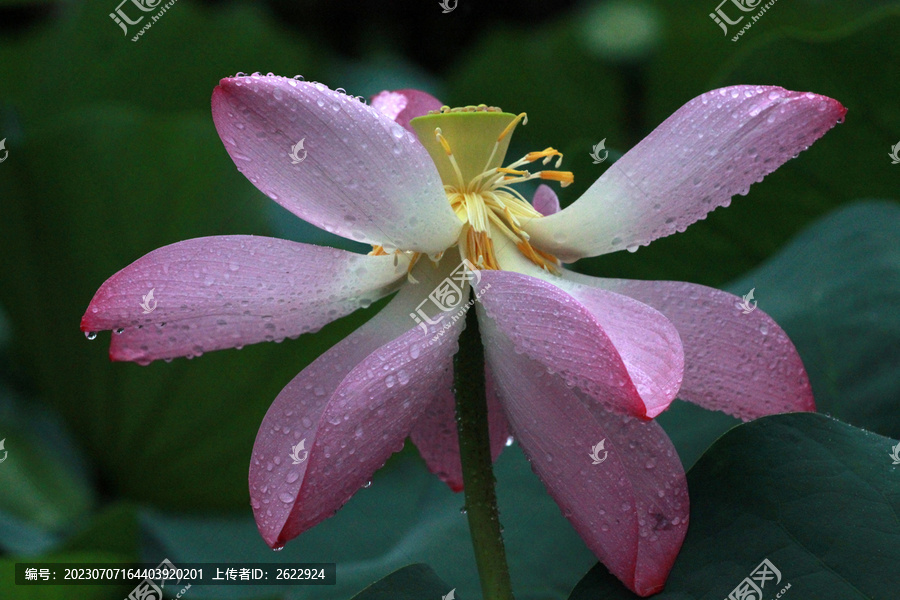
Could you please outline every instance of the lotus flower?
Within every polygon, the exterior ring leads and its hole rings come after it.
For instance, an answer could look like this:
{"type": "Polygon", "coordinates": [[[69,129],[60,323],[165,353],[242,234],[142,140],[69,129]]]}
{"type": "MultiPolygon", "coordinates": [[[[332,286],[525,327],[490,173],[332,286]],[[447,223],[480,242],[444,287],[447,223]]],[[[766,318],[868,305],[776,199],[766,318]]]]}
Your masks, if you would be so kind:
{"type": "MultiPolygon", "coordinates": [[[[276,548],[335,513],[410,436],[430,469],[454,490],[463,488],[454,414],[452,360],[464,319],[447,320],[432,300],[464,259],[477,267],[478,318],[485,348],[491,443],[495,459],[512,433],[549,491],[590,549],[631,589],[645,596],[661,589],[687,530],[689,507],[684,471],[672,443],[654,419],[677,397],[746,420],[778,412],[815,410],[809,383],[800,359],[786,334],[760,309],[744,316],[736,307],[741,298],[697,284],[589,278],[564,269],[563,262],[637,247],[686,228],[799,153],[843,118],[846,109],[830,98],[773,87],[739,86],[711,91],[687,103],[611,167],[565,211],[549,186],[540,186],[529,203],[514,186],[533,179],[569,184],[573,174],[555,170],[528,171],[529,165],[562,159],[553,147],[531,153],[503,167],[510,135],[525,118],[483,106],[449,109],[422,91],[381,92],[370,105],[320,84],[266,75],[223,79],[211,98],[214,123],[234,163],[262,192],[298,216],[330,232],[374,246],[369,255],[264,237],[222,236],[183,241],[154,251],[109,278],[94,296],[80,326],[86,332],[113,329],[110,358],[141,363],[299,336],[395,292],[388,305],[358,330],[320,356],[283,389],[264,418],[252,454],[249,478],[251,501],[260,532],[269,545],[276,548]],[[141,315],[139,299],[153,288],[159,305],[151,315],[141,315]],[[592,465],[590,449],[602,438],[610,457],[601,465],[592,465]],[[308,460],[297,466],[288,457],[299,440],[307,440],[308,460]],[[286,154],[303,138],[307,159],[294,165],[286,154]],[[433,325],[420,328],[410,316],[427,310],[433,325]]],[[[458,280],[460,304],[468,299],[470,280],[458,280]]]]}

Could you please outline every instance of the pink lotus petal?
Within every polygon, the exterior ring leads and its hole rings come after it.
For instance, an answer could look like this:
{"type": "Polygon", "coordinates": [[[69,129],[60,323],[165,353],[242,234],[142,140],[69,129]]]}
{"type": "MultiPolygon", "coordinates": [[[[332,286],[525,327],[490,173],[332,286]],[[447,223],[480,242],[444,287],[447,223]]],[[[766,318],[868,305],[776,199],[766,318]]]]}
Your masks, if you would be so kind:
{"type": "Polygon", "coordinates": [[[770,414],[799,411],[816,411],[809,381],[801,360],[792,342],[775,321],[761,310],[755,309],[745,315],[738,306],[742,298],[719,290],[690,283],[665,281],[601,280],[579,276],[579,281],[590,282],[632,297],[661,311],[677,328],[684,345],[685,357],[685,374],[678,397],[708,409],[721,411],[746,421],[770,414]]]}
{"type": "Polygon", "coordinates": [[[540,184],[536,190],[532,201],[533,207],[544,216],[548,216],[556,213],[560,211],[560,204],[557,195],[551,187],[545,184],[540,184]]]}
{"type": "Polygon", "coordinates": [[[409,124],[412,119],[426,114],[432,110],[439,110],[443,105],[439,100],[427,93],[413,89],[403,89],[392,91],[382,91],[371,99],[371,105],[383,114],[400,125],[415,136],[415,132],[409,124]]]}
{"type": "Polygon", "coordinates": [[[566,385],[560,376],[547,373],[542,364],[519,353],[514,343],[491,318],[483,319],[483,311],[478,309],[488,362],[496,378],[513,433],[550,493],[589,548],[630,589],[645,597],[662,589],[686,534],[689,512],[687,485],[683,468],[671,442],[658,424],[607,413],[566,385]],[[602,460],[597,465],[591,457],[592,453],[602,460]],[[604,449],[592,451],[602,440],[604,449]]]}
{"type": "MultiPolygon", "coordinates": [[[[463,491],[463,480],[460,456],[455,406],[455,397],[453,393],[453,371],[449,370],[446,375],[446,380],[440,384],[441,393],[436,395],[422,417],[418,420],[410,436],[431,471],[443,481],[455,492],[463,491]]],[[[489,431],[492,459],[496,460],[502,451],[509,436],[508,427],[489,373],[486,373],[489,431]]]]}
{"type": "Polygon", "coordinates": [[[446,373],[452,370],[452,360],[464,320],[455,321],[435,343],[431,343],[441,324],[423,328],[416,325],[409,315],[449,271],[434,269],[428,260],[413,271],[420,284],[404,286],[385,309],[302,371],[278,396],[263,419],[254,447],[249,477],[251,501],[259,530],[269,546],[278,547],[336,512],[381,467],[390,455],[402,448],[403,442],[428,406],[428,401],[446,382],[446,373]],[[302,440],[306,454],[298,465],[289,456],[302,440]]]}
{"type": "Polygon", "coordinates": [[[681,385],[684,371],[684,353],[679,333],[674,325],[662,314],[650,306],[624,295],[585,286],[567,286],[563,288],[589,310],[608,336],[619,353],[646,407],[646,416],[652,418],[663,412],[675,398],[681,385]]]}
{"type": "Polygon", "coordinates": [[[146,362],[158,359],[197,355],[205,352],[297,336],[317,329],[392,292],[406,278],[406,258],[395,267],[392,256],[365,256],[341,250],[265,237],[235,235],[192,239],[156,249],[109,278],[97,291],[82,319],[82,331],[118,330],[112,337],[110,352],[111,360],[146,362]],[[143,301],[152,290],[154,298],[143,301]]]}
{"type": "Polygon", "coordinates": [[[350,96],[329,90],[325,85],[277,77],[255,76],[223,79],[212,95],[212,109],[216,128],[235,164],[258,188],[298,216],[326,230],[357,241],[432,254],[442,251],[455,243],[462,224],[450,208],[435,165],[418,139],[375,109],[350,96]],[[294,155],[303,159],[295,164],[291,152],[301,140],[304,146],[294,155]]]}
{"type": "Polygon", "coordinates": [[[688,102],[613,165],[573,204],[557,214],[523,224],[534,245],[568,262],[587,256],[593,256],[648,244],[653,240],[681,231],[719,206],[727,206],[735,194],[746,194],[750,186],[808,147],[844,117],[846,110],[838,101],[816,94],[795,92],[772,86],[735,86],[709,92],[688,102]]]}
{"type": "Polygon", "coordinates": [[[662,412],[673,401],[679,386],[683,364],[681,345],[676,331],[663,316],[651,308],[620,295],[572,285],[562,279],[560,283],[572,287],[579,297],[539,278],[508,271],[484,271],[477,287],[487,314],[515,344],[517,349],[542,365],[544,370],[560,373],[570,385],[575,386],[609,410],[648,419],[662,412]]]}

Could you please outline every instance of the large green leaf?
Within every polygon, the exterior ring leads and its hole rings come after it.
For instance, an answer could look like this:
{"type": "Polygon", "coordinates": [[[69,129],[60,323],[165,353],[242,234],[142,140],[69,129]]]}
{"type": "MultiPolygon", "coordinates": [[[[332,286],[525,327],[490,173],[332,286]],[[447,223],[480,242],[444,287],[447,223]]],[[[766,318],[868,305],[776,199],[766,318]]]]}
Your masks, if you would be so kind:
{"type": "MultiPolygon", "coordinates": [[[[790,583],[786,598],[814,598],[818,600],[893,600],[900,585],[900,518],[900,480],[890,454],[895,441],[814,413],[771,416],[737,427],[718,441],[687,474],[691,498],[691,523],[684,545],[659,600],[707,600],[724,598],[766,558],[781,572],[780,582],[768,581],[763,588],[764,597],[770,598],[790,583]]],[[[576,587],[569,600],[637,598],[598,564],[576,587]]]]}
{"type": "MultiPolygon", "coordinates": [[[[438,577],[430,567],[424,564],[414,564],[395,571],[383,579],[371,585],[361,592],[353,597],[352,600],[421,600],[425,598],[430,598],[435,600],[439,597],[449,596],[452,589],[438,577]]],[[[455,592],[452,597],[456,598],[455,592]]]]}

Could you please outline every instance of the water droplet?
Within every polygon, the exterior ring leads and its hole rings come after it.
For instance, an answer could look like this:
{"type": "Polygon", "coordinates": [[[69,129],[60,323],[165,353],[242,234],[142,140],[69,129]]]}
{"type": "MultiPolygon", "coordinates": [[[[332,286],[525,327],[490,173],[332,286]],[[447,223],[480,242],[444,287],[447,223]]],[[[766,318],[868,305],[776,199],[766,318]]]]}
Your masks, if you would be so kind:
{"type": "Polygon", "coordinates": [[[283,502],[287,504],[293,502],[294,498],[290,493],[286,492],[282,492],[279,496],[279,499],[283,502]]]}
{"type": "Polygon", "coordinates": [[[278,552],[284,549],[284,545],[279,545],[281,546],[276,546],[272,548],[273,551],[278,552]]]}
{"type": "Polygon", "coordinates": [[[505,446],[508,447],[512,446],[514,442],[514,437],[512,436],[508,436],[505,442],[505,446]]]}
{"type": "Polygon", "coordinates": [[[362,487],[366,489],[370,488],[372,484],[372,481],[370,480],[366,482],[362,487]]]}
{"type": "Polygon", "coordinates": [[[97,335],[97,332],[91,331],[87,331],[89,332],[85,332],[85,336],[88,340],[92,340],[96,339],[97,335]]]}

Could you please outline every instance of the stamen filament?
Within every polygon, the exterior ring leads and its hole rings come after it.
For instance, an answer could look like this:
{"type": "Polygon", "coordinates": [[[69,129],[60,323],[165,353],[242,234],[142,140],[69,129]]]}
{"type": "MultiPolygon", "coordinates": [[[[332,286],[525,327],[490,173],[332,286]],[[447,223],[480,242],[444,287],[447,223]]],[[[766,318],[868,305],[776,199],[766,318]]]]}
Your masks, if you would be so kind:
{"type": "Polygon", "coordinates": [[[453,154],[449,144],[442,134],[441,129],[436,127],[435,134],[437,140],[441,145],[445,151],[458,179],[459,188],[461,189],[465,187],[463,175],[453,154]]]}

